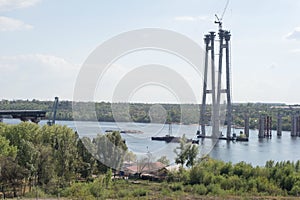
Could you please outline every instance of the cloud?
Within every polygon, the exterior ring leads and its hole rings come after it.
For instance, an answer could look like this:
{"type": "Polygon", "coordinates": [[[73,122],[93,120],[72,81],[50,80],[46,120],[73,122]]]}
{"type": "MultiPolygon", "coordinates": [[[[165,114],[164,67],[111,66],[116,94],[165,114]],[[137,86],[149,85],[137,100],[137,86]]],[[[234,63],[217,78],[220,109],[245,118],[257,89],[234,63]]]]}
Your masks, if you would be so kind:
{"type": "Polygon", "coordinates": [[[206,16],[178,16],[173,19],[176,21],[191,21],[189,22],[196,21],[204,21],[208,20],[208,17],[206,16]]]}
{"type": "Polygon", "coordinates": [[[286,35],[285,38],[291,40],[300,40],[300,27],[296,27],[294,30],[286,35]]]}
{"type": "Polygon", "coordinates": [[[19,20],[7,17],[1,16],[0,17],[0,31],[13,31],[28,30],[33,28],[33,26],[25,23],[19,20]]]}
{"type": "Polygon", "coordinates": [[[0,0],[0,11],[8,11],[17,9],[30,7],[35,5],[41,0],[0,0]]]}
{"type": "Polygon", "coordinates": [[[300,53],[300,49],[293,49],[289,52],[294,53],[300,53]]]}
{"type": "Polygon", "coordinates": [[[27,55],[6,56],[1,56],[0,59],[0,67],[1,71],[4,69],[13,68],[18,70],[27,69],[34,69],[45,70],[48,72],[61,72],[67,70],[72,70],[80,68],[76,65],[72,64],[64,59],[53,55],[41,54],[25,54],[27,55]]]}
{"type": "Polygon", "coordinates": [[[48,99],[52,99],[55,95],[59,96],[63,99],[72,99],[74,86],[79,69],[79,65],[72,64],[63,58],[52,55],[42,54],[25,54],[27,55],[5,56],[0,56],[0,85],[6,85],[2,89],[2,96],[9,99],[30,99],[35,98],[48,99]]]}

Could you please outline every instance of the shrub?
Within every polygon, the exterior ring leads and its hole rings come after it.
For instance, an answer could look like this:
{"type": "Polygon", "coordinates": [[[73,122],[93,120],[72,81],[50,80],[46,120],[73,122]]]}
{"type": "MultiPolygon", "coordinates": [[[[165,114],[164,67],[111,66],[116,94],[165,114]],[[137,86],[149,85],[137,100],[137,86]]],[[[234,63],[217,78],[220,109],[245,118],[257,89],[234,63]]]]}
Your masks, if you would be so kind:
{"type": "Polygon", "coordinates": [[[205,185],[201,184],[195,184],[197,185],[193,185],[193,189],[194,193],[201,195],[206,195],[207,193],[207,187],[206,189],[205,185]]]}
{"type": "Polygon", "coordinates": [[[36,196],[40,198],[44,198],[47,197],[43,190],[42,190],[39,188],[35,188],[37,187],[33,188],[32,187],[32,191],[25,194],[24,196],[28,198],[35,198],[36,196]]]}
{"type": "Polygon", "coordinates": [[[174,183],[170,185],[170,189],[173,191],[182,191],[183,190],[183,186],[182,183],[174,183]]]}
{"type": "Polygon", "coordinates": [[[139,189],[135,189],[132,194],[133,194],[134,197],[146,196],[147,194],[147,190],[146,190],[142,188],[137,188],[139,189]]]}
{"type": "Polygon", "coordinates": [[[218,195],[223,195],[227,193],[221,188],[219,184],[211,184],[207,186],[207,189],[209,194],[218,195]]]}

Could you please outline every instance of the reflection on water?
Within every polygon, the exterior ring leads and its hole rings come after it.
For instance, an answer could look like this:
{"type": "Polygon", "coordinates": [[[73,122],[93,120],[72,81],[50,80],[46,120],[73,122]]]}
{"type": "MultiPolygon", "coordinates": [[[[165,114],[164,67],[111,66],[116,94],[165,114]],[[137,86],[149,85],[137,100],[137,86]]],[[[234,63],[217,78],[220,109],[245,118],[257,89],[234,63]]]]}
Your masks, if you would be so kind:
{"type": "MultiPolygon", "coordinates": [[[[255,130],[250,130],[250,135],[249,142],[230,142],[223,140],[217,141],[215,145],[213,141],[209,139],[200,140],[199,149],[201,154],[208,154],[213,158],[236,163],[242,161],[256,165],[264,165],[266,161],[271,160],[279,161],[290,160],[300,160],[300,138],[291,138],[289,132],[283,132],[281,137],[276,137],[276,131],[273,131],[273,136],[270,140],[266,138],[262,139],[257,138],[258,132],[255,130]]],[[[143,131],[143,134],[121,134],[130,150],[139,155],[146,155],[148,149],[156,160],[165,154],[173,163],[175,155],[173,151],[178,145],[174,143],[167,143],[159,141],[151,141],[151,136],[163,136],[167,134],[169,129],[168,125],[158,124],[128,123],[119,123],[117,124],[109,122],[76,122],[76,127],[74,121],[57,121],[56,124],[66,125],[71,128],[78,131],[80,136],[95,137],[98,133],[103,134],[107,130],[138,130],[143,131]]],[[[173,124],[172,129],[172,134],[175,136],[181,136],[185,134],[187,138],[194,138],[198,127],[197,125],[181,125],[173,124]]],[[[5,123],[15,124],[21,122],[18,120],[8,119],[4,119],[5,123]]],[[[46,120],[39,123],[42,125],[46,124],[46,120]]],[[[236,129],[235,132],[239,133],[240,129],[236,129]]]]}

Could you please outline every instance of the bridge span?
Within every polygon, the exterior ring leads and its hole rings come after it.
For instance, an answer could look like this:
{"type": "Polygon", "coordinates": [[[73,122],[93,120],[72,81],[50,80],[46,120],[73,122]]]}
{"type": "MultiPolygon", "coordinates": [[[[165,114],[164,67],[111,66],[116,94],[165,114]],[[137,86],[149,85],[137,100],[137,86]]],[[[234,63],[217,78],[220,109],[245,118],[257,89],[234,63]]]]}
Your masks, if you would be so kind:
{"type": "Polygon", "coordinates": [[[39,123],[40,121],[41,120],[46,118],[46,111],[40,110],[0,110],[0,120],[2,121],[3,118],[14,118],[19,119],[22,121],[29,121],[29,120],[35,123],[39,123]]]}

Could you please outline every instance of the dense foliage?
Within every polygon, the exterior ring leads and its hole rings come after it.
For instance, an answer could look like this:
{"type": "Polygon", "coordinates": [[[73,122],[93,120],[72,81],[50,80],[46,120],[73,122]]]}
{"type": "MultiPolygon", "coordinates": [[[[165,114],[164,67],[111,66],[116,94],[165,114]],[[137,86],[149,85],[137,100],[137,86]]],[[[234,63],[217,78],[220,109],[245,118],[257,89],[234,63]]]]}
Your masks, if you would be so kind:
{"type": "MultiPolygon", "coordinates": [[[[250,128],[253,129],[258,128],[258,122],[259,116],[263,114],[272,116],[273,118],[272,128],[274,131],[277,127],[277,116],[279,112],[282,116],[282,130],[291,130],[291,114],[298,111],[286,108],[280,106],[286,106],[283,104],[273,104],[251,103],[246,103],[244,104],[233,104],[233,117],[234,125],[240,127],[244,127],[244,119],[247,114],[250,118],[250,128]]],[[[118,111],[117,121],[127,121],[142,122],[147,123],[154,119],[149,114],[154,104],[149,104],[133,103],[129,104],[121,103],[117,103],[113,104],[105,102],[99,102],[90,104],[96,112],[97,121],[102,121],[113,122],[116,117],[112,111],[112,107],[118,111]],[[125,108],[129,107],[129,112],[126,112],[125,108]]],[[[166,122],[189,124],[198,124],[199,120],[199,112],[200,106],[193,104],[186,104],[182,105],[176,104],[160,104],[166,110],[166,122]]],[[[13,100],[15,101],[2,100],[0,103],[0,110],[25,109],[40,109],[50,112],[51,111],[53,102],[49,101],[42,101],[34,100],[30,101],[26,100],[13,100]]],[[[58,120],[70,120],[77,119],[85,121],[90,120],[95,120],[94,116],[91,114],[79,109],[72,111],[72,101],[60,101],[59,103],[57,117],[58,120]]],[[[80,102],[76,103],[77,107],[86,108],[87,103],[80,102]]],[[[210,118],[210,106],[207,109],[207,123],[210,118]]]]}
{"type": "MultiPolygon", "coordinates": [[[[15,125],[8,125],[0,122],[0,191],[4,194],[9,194],[15,196],[23,194],[27,191],[31,192],[33,186],[38,186],[44,192],[51,194],[56,194],[64,188],[68,187],[74,182],[83,180],[86,181],[92,178],[92,174],[104,173],[109,169],[93,157],[87,150],[83,144],[82,140],[78,136],[73,130],[65,126],[53,125],[55,126],[42,126],[32,123],[25,122],[15,125]]],[[[100,142],[104,137],[113,142],[121,138],[119,132],[115,132],[104,135],[99,135],[95,140],[100,142]]],[[[120,143],[115,143],[115,145],[120,145],[126,151],[128,147],[122,142],[120,143]]]]}
{"type": "Polygon", "coordinates": [[[254,167],[249,164],[242,162],[235,164],[218,161],[209,158],[205,158],[190,169],[181,168],[179,172],[170,173],[168,179],[169,183],[174,183],[174,181],[178,181],[184,187],[190,186],[192,188],[202,195],[212,194],[223,195],[221,194],[241,195],[245,194],[254,195],[262,195],[283,196],[287,195],[300,196],[300,160],[295,163],[290,161],[280,162],[268,161],[264,167],[254,167]]]}

